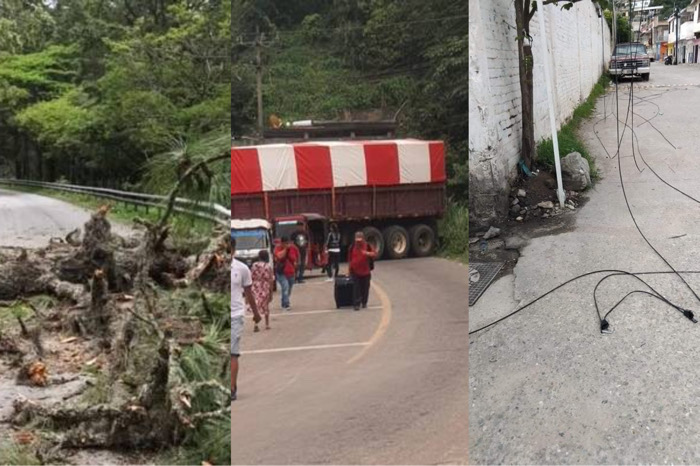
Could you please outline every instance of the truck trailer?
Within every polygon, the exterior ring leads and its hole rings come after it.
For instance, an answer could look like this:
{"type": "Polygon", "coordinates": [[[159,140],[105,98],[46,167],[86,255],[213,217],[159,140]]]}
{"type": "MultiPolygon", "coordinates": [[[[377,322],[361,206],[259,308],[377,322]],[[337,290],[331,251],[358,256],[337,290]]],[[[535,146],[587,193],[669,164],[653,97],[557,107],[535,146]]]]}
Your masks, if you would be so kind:
{"type": "Polygon", "coordinates": [[[309,244],[307,266],[324,264],[323,246],[330,221],[339,225],[344,249],[350,244],[356,231],[363,231],[368,241],[384,258],[399,259],[410,256],[421,257],[431,255],[437,246],[437,220],[443,215],[446,204],[446,179],[444,145],[441,141],[403,140],[313,142],[236,147],[232,149],[232,219],[265,219],[272,225],[274,238],[301,236],[301,241],[309,244]]]}

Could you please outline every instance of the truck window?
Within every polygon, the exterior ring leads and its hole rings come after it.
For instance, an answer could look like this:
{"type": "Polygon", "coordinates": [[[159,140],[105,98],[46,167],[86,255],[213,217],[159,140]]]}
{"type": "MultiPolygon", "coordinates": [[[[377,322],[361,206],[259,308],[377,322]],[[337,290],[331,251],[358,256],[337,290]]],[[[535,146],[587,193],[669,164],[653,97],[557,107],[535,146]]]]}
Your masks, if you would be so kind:
{"type": "Polygon", "coordinates": [[[645,46],[640,44],[625,44],[616,46],[615,50],[614,55],[646,55],[647,51],[645,46]]]}
{"type": "Polygon", "coordinates": [[[303,229],[303,223],[299,221],[280,221],[275,224],[275,236],[278,238],[287,237],[291,239],[294,234],[303,229]]]}

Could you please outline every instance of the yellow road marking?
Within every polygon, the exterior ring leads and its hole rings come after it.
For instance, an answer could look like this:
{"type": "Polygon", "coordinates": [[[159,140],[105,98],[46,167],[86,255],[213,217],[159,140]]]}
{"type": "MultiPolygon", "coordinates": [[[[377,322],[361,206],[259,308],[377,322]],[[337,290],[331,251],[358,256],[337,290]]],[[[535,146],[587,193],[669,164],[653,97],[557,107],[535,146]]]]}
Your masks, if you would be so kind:
{"type": "Polygon", "coordinates": [[[372,287],[379,297],[382,304],[382,313],[380,323],[372,336],[361,351],[349,360],[346,363],[351,364],[362,358],[373,345],[383,337],[390,323],[392,314],[392,304],[386,292],[374,281],[372,281],[372,287]]]}

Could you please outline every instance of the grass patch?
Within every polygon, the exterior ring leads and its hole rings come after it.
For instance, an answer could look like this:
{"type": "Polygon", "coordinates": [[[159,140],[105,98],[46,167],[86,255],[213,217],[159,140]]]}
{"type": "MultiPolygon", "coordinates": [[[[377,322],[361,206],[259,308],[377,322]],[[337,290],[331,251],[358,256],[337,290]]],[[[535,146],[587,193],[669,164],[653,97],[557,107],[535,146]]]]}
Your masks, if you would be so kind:
{"type": "Polygon", "coordinates": [[[468,263],[469,229],[469,223],[468,206],[454,202],[450,202],[447,207],[444,217],[439,221],[440,247],[439,254],[444,257],[458,260],[464,263],[468,263]]]}
{"type": "MultiPolygon", "coordinates": [[[[597,99],[604,94],[610,83],[610,79],[608,75],[604,74],[595,85],[588,98],[575,109],[571,118],[557,133],[559,145],[560,156],[568,154],[572,152],[578,152],[588,161],[591,172],[591,178],[594,182],[599,179],[599,173],[595,165],[594,160],[578,136],[578,130],[582,122],[592,116],[594,112],[597,99]]],[[[541,141],[537,148],[537,162],[546,168],[551,171],[555,165],[554,158],[554,146],[551,138],[541,141]]]]}
{"type": "Polygon", "coordinates": [[[8,442],[0,444],[0,464],[5,465],[41,465],[42,463],[32,451],[31,447],[19,445],[13,442],[8,442]]]}
{"type": "Polygon", "coordinates": [[[84,393],[81,398],[82,402],[88,405],[108,404],[112,398],[111,382],[107,374],[95,370],[91,373],[94,377],[94,384],[90,386],[84,393]]]}
{"type": "MultiPolygon", "coordinates": [[[[156,222],[162,213],[162,209],[154,207],[137,206],[121,203],[111,199],[105,199],[83,194],[55,190],[46,188],[10,185],[2,186],[15,191],[32,193],[54,198],[82,207],[90,211],[95,211],[101,206],[107,204],[111,205],[109,217],[111,221],[129,225],[137,218],[151,222],[156,222]]],[[[191,242],[193,238],[208,237],[215,223],[197,217],[175,213],[171,217],[173,239],[177,246],[179,242],[191,242]]]]}

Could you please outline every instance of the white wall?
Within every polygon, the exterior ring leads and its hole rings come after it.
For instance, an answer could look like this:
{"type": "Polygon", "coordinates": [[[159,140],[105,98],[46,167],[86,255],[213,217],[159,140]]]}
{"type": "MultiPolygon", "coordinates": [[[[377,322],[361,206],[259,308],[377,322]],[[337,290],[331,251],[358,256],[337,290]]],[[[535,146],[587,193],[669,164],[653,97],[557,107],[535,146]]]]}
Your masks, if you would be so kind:
{"type": "MultiPolygon", "coordinates": [[[[507,208],[509,184],[517,174],[516,165],[520,158],[521,142],[521,100],[514,9],[513,0],[469,0],[469,77],[470,81],[469,110],[470,215],[477,224],[484,225],[504,214],[507,208]]],[[[554,69],[553,77],[555,105],[558,127],[568,119],[579,104],[587,98],[610,58],[610,33],[607,23],[600,23],[593,2],[577,2],[567,11],[553,5],[545,5],[545,23],[554,69]]],[[[534,71],[534,115],[536,140],[551,137],[542,52],[545,41],[540,37],[538,11],[532,19],[530,28],[533,39],[534,71]]]]}

